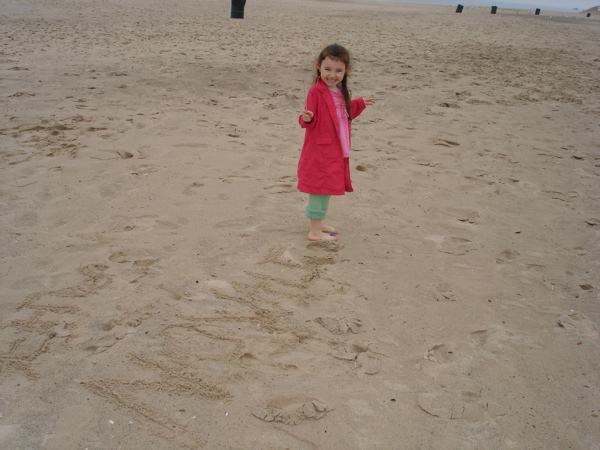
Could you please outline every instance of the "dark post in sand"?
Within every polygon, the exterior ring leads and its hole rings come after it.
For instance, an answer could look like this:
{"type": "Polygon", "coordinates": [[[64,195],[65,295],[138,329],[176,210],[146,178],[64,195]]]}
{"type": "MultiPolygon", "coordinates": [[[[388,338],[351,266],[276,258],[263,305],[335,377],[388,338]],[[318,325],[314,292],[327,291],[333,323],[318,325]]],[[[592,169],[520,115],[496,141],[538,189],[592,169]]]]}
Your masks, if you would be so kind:
{"type": "Polygon", "coordinates": [[[246,0],[231,0],[231,18],[242,19],[244,18],[244,9],[246,2],[246,0]]]}

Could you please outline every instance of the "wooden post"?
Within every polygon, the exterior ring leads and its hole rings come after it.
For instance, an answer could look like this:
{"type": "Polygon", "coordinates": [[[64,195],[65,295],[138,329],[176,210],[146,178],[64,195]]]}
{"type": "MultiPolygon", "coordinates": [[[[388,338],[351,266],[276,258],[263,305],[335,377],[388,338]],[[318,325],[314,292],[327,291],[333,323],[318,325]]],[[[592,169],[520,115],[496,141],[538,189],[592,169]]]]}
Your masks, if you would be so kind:
{"type": "Polygon", "coordinates": [[[246,1],[247,0],[231,0],[231,18],[242,19],[244,18],[244,8],[246,1]]]}

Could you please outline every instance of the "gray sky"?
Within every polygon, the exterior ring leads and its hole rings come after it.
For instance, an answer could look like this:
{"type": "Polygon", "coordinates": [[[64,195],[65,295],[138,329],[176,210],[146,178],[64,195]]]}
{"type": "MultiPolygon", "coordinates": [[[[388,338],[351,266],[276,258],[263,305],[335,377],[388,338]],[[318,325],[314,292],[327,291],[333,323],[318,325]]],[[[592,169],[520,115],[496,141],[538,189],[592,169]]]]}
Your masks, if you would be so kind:
{"type": "MultiPolygon", "coordinates": [[[[577,8],[580,10],[584,10],[596,6],[600,5],[600,0],[534,0],[524,0],[520,3],[540,3],[538,4],[542,5],[554,6],[562,8],[570,8],[568,9],[577,8]]],[[[507,1],[513,2],[512,0],[504,0],[507,1]]],[[[513,3],[519,3],[515,1],[513,3]]]]}
{"type": "Polygon", "coordinates": [[[418,2],[436,4],[443,4],[448,5],[462,3],[466,5],[492,5],[496,4],[500,7],[509,7],[514,4],[516,8],[525,5],[529,8],[533,7],[550,9],[555,8],[558,10],[571,11],[575,8],[581,11],[600,5],[600,0],[461,0],[378,0],[381,1],[418,2]]]}

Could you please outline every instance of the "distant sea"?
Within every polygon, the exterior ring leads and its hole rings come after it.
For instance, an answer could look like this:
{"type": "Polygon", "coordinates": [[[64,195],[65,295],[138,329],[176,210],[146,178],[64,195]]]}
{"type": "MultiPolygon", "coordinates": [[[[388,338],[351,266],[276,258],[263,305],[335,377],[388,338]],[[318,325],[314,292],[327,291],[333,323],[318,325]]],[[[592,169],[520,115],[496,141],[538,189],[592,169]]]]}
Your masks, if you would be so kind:
{"type": "Polygon", "coordinates": [[[487,7],[496,6],[500,9],[505,8],[532,10],[539,8],[544,11],[579,12],[600,4],[600,0],[590,2],[585,0],[580,2],[574,1],[567,1],[561,2],[542,0],[536,3],[525,3],[509,1],[483,0],[374,0],[381,1],[407,3],[413,3],[456,6],[457,4],[461,4],[465,6],[478,6],[487,7]],[[566,3],[572,3],[568,6],[565,6],[566,3]],[[578,4],[577,8],[572,4],[578,4]]]}

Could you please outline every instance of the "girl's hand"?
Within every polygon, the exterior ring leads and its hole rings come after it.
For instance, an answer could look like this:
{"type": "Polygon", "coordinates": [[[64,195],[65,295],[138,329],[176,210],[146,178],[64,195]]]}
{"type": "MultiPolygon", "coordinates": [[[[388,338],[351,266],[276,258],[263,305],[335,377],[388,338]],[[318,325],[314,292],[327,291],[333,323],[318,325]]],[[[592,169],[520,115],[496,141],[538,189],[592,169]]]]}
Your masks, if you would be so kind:
{"type": "Polygon", "coordinates": [[[314,113],[304,108],[302,111],[302,118],[304,122],[309,123],[311,122],[314,116],[314,113]]]}
{"type": "Polygon", "coordinates": [[[373,98],[364,98],[365,105],[369,106],[375,104],[376,102],[377,101],[373,98]]]}

